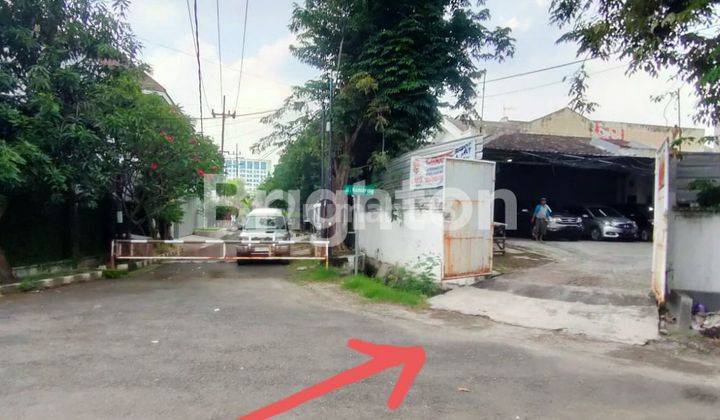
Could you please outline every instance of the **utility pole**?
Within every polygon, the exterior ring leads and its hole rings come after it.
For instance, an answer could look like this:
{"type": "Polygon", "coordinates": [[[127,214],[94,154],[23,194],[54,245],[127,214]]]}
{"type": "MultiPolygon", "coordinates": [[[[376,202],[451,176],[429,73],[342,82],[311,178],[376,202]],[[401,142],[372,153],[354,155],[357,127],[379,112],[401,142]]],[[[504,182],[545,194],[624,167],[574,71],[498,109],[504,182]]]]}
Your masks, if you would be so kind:
{"type": "Polygon", "coordinates": [[[486,69],[483,74],[482,95],[481,113],[480,117],[481,129],[481,133],[485,132],[484,131],[484,117],[485,101],[486,83],[487,69],[486,69]]]}
{"type": "Polygon", "coordinates": [[[223,94],[222,107],[222,113],[217,113],[211,109],[213,118],[218,118],[216,117],[221,116],[222,120],[221,127],[221,155],[225,156],[224,155],[224,151],[225,129],[225,123],[226,117],[230,117],[234,119],[236,118],[236,112],[230,113],[225,113],[226,105],[226,98],[223,94]]]}
{"type": "Polygon", "coordinates": [[[239,179],[239,152],[238,145],[236,142],[235,147],[235,178],[238,179],[239,179]]]}

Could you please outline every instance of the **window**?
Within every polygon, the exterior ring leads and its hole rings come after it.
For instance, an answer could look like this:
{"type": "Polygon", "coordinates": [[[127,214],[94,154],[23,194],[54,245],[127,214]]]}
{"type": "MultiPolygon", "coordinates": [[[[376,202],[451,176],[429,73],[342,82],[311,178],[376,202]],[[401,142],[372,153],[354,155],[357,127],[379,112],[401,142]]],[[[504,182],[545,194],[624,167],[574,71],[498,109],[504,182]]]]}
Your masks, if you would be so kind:
{"type": "Polygon", "coordinates": [[[261,162],[260,167],[260,169],[264,170],[267,169],[267,163],[265,162],[261,162]]]}
{"type": "Polygon", "coordinates": [[[622,215],[614,209],[610,207],[602,206],[598,206],[596,207],[589,207],[589,210],[594,217],[619,217],[622,215]]]}

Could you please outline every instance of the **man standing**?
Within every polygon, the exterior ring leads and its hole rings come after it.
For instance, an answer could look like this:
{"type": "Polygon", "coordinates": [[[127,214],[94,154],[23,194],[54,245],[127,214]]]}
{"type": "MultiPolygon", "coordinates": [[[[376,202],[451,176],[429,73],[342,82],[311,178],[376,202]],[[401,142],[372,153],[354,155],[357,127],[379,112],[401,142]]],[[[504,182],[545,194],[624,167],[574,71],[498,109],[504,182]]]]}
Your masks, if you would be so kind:
{"type": "Polygon", "coordinates": [[[534,224],[533,229],[533,235],[534,239],[543,242],[543,238],[547,232],[548,220],[552,214],[552,210],[547,204],[546,198],[541,198],[539,203],[535,208],[530,222],[534,224]]]}

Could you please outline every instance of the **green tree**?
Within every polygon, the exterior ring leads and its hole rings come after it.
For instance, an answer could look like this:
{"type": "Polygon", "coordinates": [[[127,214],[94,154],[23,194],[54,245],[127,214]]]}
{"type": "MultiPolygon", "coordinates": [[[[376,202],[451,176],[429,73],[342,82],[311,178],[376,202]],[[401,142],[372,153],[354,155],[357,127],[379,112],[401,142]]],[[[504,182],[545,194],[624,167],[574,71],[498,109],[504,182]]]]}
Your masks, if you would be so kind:
{"type": "Polygon", "coordinates": [[[483,60],[503,60],[514,52],[508,28],[488,29],[485,25],[491,15],[480,0],[475,8],[466,0],[401,0],[390,2],[378,0],[308,0],[294,7],[290,28],[297,36],[298,44],[292,47],[292,53],[302,61],[318,69],[322,76],[296,88],[281,110],[266,120],[274,124],[274,133],[255,144],[255,150],[286,145],[295,141],[305,132],[319,126],[321,104],[328,105],[329,85],[332,85],[332,112],[327,116],[332,125],[333,147],[331,151],[333,181],[331,188],[338,191],[348,181],[353,165],[362,166],[375,154],[381,151],[393,155],[416,147],[439,122],[441,98],[450,97],[452,109],[466,116],[474,115],[475,81],[481,74],[477,62],[483,60]]]}
{"type": "MultiPolygon", "coordinates": [[[[552,22],[568,30],[559,41],[578,43],[578,55],[593,58],[607,59],[616,56],[623,60],[629,60],[628,73],[643,71],[653,76],[664,70],[670,70],[678,80],[684,81],[692,85],[699,100],[695,119],[699,123],[720,124],[720,31],[717,26],[720,21],[720,0],[684,1],[668,0],[554,0],[549,8],[552,22]]],[[[588,102],[585,98],[585,81],[582,73],[575,80],[571,89],[572,103],[581,110],[588,102]]]]}
{"type": "MultiPolygon", "coordinates": [[[[137,44],[122,17],[127,3],[123,0],[116,0],[112,10],[103,2],[95,0],[24,0],[0,3],[0,112],[0,193],[8,202],[17,190],[66,202],[75,210],[79,204],[93,206],[103,194],[106,181],[106,161],[97,157],[103,155],[104,141],[102,135],[80,116],[78,105],[83,103],[95,83],[114,70],[106,64],[112,62],[133,66],[136,62],[137,44]]],[[[69,225],[77,228],[77,212],[73,212],[69,225]]],[[[9,269],[5,264],[0,264],[0,271],[8,278],[9,269]]],[[[72,229],[74,239],[78,229],[72,229]]]]}
{"type": "Polygon", "coordinates": [[[109,148],[108,159],[112,159],[113,193],[117,202],[121,203],[124,213],[137,231],[154,236],[158,234],[164,238],[168,236],[170,223],[180,221],[183,215],[181,208],[184,199],[194,196],[202,197],[203,175],[221,172],[222,159],[218,149],[209,138],[196,134],[188,117],[178,107],[168,104],[160,95],[142,94],[138,78],[142,75],[132,71],[125,71],[116,76],[107,78],[103,83],[98,84],[87,109],[88,116],[107,137],[109,148]]]}
{"type": "Polygon", "coordinates": [[[273,174],[265,180],[259,189],[266,191],[278,190],[285,191],[299,189],[301,203],[305,203],[309,195],[322,186],[320,178],[320,165],[321,159],[319,133],[316,125],[315,130],[311,127],[299,135],[294,142],[288,145],[274,169],[273,174]]]}

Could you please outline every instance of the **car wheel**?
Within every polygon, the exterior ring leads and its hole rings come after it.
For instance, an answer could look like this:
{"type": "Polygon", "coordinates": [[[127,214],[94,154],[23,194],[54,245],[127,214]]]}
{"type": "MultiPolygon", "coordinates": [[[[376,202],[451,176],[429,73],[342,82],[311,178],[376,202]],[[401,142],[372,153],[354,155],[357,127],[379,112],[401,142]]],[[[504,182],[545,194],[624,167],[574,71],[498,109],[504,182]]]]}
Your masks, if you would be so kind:
{"type": "Polygon", "coordinates": [[[598,241],[602,238],[602,234],[599,228],[596,227],[592,229],[590,235],[592,240],[597,241],[598,241]]]}
{"type": "Polygon", "coordinates": [[[643,241],[650,241],[651,237],[651,234],[649,229],[643,229],[640,235],[640,239],[643,241]]]}

